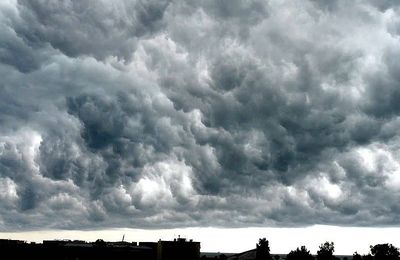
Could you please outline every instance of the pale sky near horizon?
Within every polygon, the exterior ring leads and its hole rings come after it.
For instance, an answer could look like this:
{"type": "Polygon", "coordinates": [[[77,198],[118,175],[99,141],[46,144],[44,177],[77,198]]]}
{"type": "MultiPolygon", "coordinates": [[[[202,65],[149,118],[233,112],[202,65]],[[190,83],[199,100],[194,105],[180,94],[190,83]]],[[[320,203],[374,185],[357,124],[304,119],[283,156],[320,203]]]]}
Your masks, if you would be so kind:
{"type": "Polygon", "coordinates": [[[369,253],[369,246],[381,243],[391,243],[396,246],[400,246],[400,228],[371,228],[326,226],[318,225],[316,226],[297,228],[240,228],[236,229],[218,228],[198,228],[176,229],[147,230],[139,229],[120,229],[89,231],[77,231],[65,230],[18,232],[4,232],[0,233],[0,238],[7,239],[18,239],[30,241],[40,242],[47,239],[73,239],[89,241],[94,241],[97,239],[102,239],[106,241],[120,241],[125,234],[125,241],[132,242],[146,241],[171,240],[179,236],[201,242],[201,252],[227,252],[236,253],[246,251],[254,248],[259,238],[265,237],[269,240],[271,253],[285,254],[294,249],[304,244],[312,254],[316,254],[319,245],[326,241],[332,241],[335,245],[335,254],[344,255],[351,255],[356,251],[361,254],[365,254],[369,253]]]}

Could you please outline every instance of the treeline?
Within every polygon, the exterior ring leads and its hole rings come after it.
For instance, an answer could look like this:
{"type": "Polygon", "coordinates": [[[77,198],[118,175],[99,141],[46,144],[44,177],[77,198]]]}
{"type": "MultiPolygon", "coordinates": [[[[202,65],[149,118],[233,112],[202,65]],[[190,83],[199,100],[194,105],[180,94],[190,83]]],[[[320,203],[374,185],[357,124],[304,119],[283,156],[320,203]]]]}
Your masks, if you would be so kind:
{"type": "MultiPolygon", "coordinates": [[[[339,260],[339,258],[334,255],[335,248],[333,242],[325,242],[319,246],[319,250],[315,256],[311,254],[309,250],[304,246],[298,248],[289,252],[286,256],[285,260],[339,260]]],[[[370,253],[365,255],[361,255],[355,251],[352,257],[353,260],[400,260],[400,252],[398,248],[388,243],[383,244],[378,244],[370,247],[370,253]]],[[[269,242],[265,238],[261,238],[257,244],[256,250],[257,250],[256,256],[256,260],[279,260],[280,257],[276,254],[273,258],[270,253],[269,242]]]]}

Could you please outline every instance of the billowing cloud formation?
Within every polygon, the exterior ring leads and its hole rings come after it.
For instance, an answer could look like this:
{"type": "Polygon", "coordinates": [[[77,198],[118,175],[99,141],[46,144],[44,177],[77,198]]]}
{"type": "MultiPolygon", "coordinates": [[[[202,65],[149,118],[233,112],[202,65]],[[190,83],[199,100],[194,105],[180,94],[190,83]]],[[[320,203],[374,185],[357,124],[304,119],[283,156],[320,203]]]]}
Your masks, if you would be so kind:
{"type": "Polygon", "coordinates": [[[356,225],[399,225],[400,165],[400,62],[400,10],[397,1],[267,1],[263,0],[245,1],[82,1],[8,0],[0,3],[0,224],[0,230],[23,230],[41,228],[61,228],[215,226],[291,226],[315,224],[356,225]]]}

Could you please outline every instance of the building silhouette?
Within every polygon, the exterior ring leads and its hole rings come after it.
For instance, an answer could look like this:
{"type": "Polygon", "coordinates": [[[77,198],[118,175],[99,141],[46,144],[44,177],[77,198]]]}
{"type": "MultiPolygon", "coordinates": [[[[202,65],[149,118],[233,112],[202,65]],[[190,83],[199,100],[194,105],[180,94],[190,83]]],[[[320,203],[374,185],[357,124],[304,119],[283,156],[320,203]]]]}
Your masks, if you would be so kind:
{"type": "Polygon", "coordinates": [[[247,251],[235,254],[228,257],[226,258],[229,260],[255,260],[256,258],[257,251],[256,249],[252,249],[247,251]]]}
{"type": "Polygon", "coordinates": [[[194,242],[191,240],[188,241],[184,238],[179,238],[172,241],[158,241],[157,250],[157,260],[198,260],[200,257],[200,242],[194,242]]]}
{"type": "Polygon", "coordinates": [[[20,259],[67,260],[111,259],[126,260],[132,260],[136,259],[141,260],[198,260],[200,256],[200,242],[187,241],[182,238],[171,241],[145,242],[135,243],[137,242],[106,242],[102,240],[98,240],[95,242],[88,242],[77,240],[46,240],[41,243],[29,243],[19,240],[0,239],[0,259],[20,259]]]}

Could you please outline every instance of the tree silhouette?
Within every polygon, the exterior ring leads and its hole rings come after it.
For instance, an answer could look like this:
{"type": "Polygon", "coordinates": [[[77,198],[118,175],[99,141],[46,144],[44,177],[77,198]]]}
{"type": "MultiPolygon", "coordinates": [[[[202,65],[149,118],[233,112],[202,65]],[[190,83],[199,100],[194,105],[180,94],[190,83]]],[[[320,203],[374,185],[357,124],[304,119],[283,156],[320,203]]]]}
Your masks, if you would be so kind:
{"type": "Polygon", "coordinates": [[[95,247],[106,247],[106,242],[105,241],[101,239],[97,239],[94,244],[95,247]]]}
{"type": "Polygon", "coordinates": [[[333,256],[334,250],[334,243],[332,242],[325,242],[325,243],[320,245],[319,248],[319,250],[317,252],[317,260],[332,260],[337,259],[337,258],[333,256]]]}
{"type": "Polygon", "coordinates": [[[363,255],[362,259],[365,260],[374,260],[374,257],[370,254],[366,254],[368,255],[363,255]]]}
{"type": "Polygon", "coordinates": [[[387,244],[378,244],[374,246],[370,246],[370,249],[371,253],[375,260],[395,260],[400,259],[400,254],[399,249],[392,245],[393,244],[389,244],[385,243],[387,244]]]}
{"type": "Polygon", "coordinates": [[[256,245],[256,260],[272,260],[270,253],[269,242],[266,238],[260,238],[258,243],[256,245]]]}
{"type": "Polygon", "coordinates": [[[286,260],[313,260],[314,258],[310,252],[311,251],[307,250],[305,246],[301,246],[301,248],[298,248],[295,250],[290,251],[288,255],[286,256],[286,260]]]}
{"type": "Polygon", "coordinates": [[[359,254],[357,253],[359,252],[354,252],[353,255],[352,259],[355,260],[362,260],[362,256],[359,254]]]}

